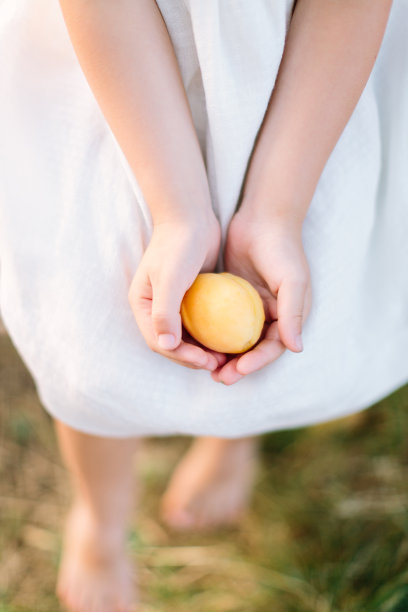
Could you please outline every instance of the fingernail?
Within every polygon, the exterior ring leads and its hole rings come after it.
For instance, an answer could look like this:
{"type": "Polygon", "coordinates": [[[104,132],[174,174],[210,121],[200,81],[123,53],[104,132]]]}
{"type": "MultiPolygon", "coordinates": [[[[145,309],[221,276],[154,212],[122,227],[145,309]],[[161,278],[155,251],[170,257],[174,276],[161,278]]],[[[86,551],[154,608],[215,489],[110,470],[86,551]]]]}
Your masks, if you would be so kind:
{"type": "Polygon", "coordinates": [[[164,350],[171,350],[175,348],[176,348],[176,339],[174,335],[172,334],[160,334],[158,337],[158,346],[164,350]]]}
{"type": "Polygon", "coordinates": [[[299,335],[295,337],[295,344],[299,351],[303,351],[303,344],[302,337],[299,335]]]}

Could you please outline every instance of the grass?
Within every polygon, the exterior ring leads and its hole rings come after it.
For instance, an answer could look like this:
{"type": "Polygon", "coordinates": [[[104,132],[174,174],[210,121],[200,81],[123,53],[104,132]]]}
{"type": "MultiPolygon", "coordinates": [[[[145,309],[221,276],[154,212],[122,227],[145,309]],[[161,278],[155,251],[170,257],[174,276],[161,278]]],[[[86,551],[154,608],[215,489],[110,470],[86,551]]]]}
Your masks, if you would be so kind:
{"type": "MultiPolygon", "coordinates": [[[[344,612],[406,612],[408,608],[408,439],[408,387],[404,387],[375,406],[354,416],[313,427],[263,435],[261,460],[251,509],[240,528],[219,530],[211,534],[178,535],[161,524],[157,516],[158,502],[172,467],[190,442],[188,437],[146,439],[140,462],[135,467],[142,479],[141,506],[129,532],[129,546],[139,565],[142,603],[141,612],[344,612]]],[[[56,612],[59,608],[53,591],[61,545],[60,532],[70,498],[65,471],[59,457],[51,419],[39,404],[33,383],[7,336],[0,336],[0,612],[56,612]]]]}

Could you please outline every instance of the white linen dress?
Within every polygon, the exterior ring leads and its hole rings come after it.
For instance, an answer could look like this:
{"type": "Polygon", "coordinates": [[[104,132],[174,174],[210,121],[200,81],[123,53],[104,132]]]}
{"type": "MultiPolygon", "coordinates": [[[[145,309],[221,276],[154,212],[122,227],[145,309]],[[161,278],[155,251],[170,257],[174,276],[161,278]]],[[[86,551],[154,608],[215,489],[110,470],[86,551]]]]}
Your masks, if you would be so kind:
{"type": "MultiPolygon", "coordinates": [[[[304,329],[304,350],[300,355],[287,351],[276,362],[230,386],[214,383],[209,372],[187,369],[149,350],[137,327],[127,299],[128,287],[148,242],[152,227],[150,214],[135,177],[101,112],[76,58],[57,0],[0,0],[0,307],[8,332],[30,371],[47,412],[83,432],[115,437],[185,434],[237,437],[320,422],[364,409],[408,381],[408,1],[395,0],[384,39],[374,70],[357,106],[323,172],[304,225],[303,240],[311,271],[314,305],[304,329]]],[[[293,0],[158,0],[159,5],[172,38],[206,165],[214,208],[224,235],[237,203],[247,163],[277,75],[292,10],[293,0]]]]}

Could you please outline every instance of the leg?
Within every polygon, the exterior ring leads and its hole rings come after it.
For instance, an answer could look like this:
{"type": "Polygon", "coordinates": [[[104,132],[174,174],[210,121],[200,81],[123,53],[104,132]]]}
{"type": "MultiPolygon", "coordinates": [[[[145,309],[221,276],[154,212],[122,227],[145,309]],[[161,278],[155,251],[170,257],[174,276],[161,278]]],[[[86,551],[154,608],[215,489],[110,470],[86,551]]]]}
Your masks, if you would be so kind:
{"type": "Polygon", "coordinates": [[[248,506],[256,472],[258,442],[257,438],[226,439],[210,437],[197,437],[176,468],[162,499],[161,508],[162,520],[172,527],[182,529],[210,528],[222,525],[232,525],[238,523],[248,506]]]}
{"type": "Polygon", "coordinates": [[[67,520],[62,558],[57,585],[57,595],[70,612],[129,612],[134,601],[132,569],[125,553],[127,521],[132,507],[133,487],[132,458],[139,441],[134,438],[120,439],[104,438],[81,433],[56,420],[55,426],[62,455],[71,476],[74,488],[74,502],[67,520]]]}

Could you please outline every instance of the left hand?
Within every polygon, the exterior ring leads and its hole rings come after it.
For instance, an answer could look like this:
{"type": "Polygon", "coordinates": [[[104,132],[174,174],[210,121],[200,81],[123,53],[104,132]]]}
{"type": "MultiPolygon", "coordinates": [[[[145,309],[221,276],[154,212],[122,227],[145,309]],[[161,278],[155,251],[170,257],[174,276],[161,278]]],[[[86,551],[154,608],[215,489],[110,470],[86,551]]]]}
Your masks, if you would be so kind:
{"type": "Polygon", "coordinates": [[[263,301],[266,319],[260,342],[252,349],[242,355],[234,356],[225,364],[216,369],[211,375],[214,380],[229,385],[235,383],[244,376],[262,368],[275,360],[287,349],[297,352],[303,351],[301,336],[302,326],[311,309],[311,289],[309,268],[303,248],[301,236],[301,224],[283,219],[260,218],[252,214],[250,209],[241,208],[233,217],[229,226],[224,254],[225,270],[248,280],[259,292],[263,301]]]}

